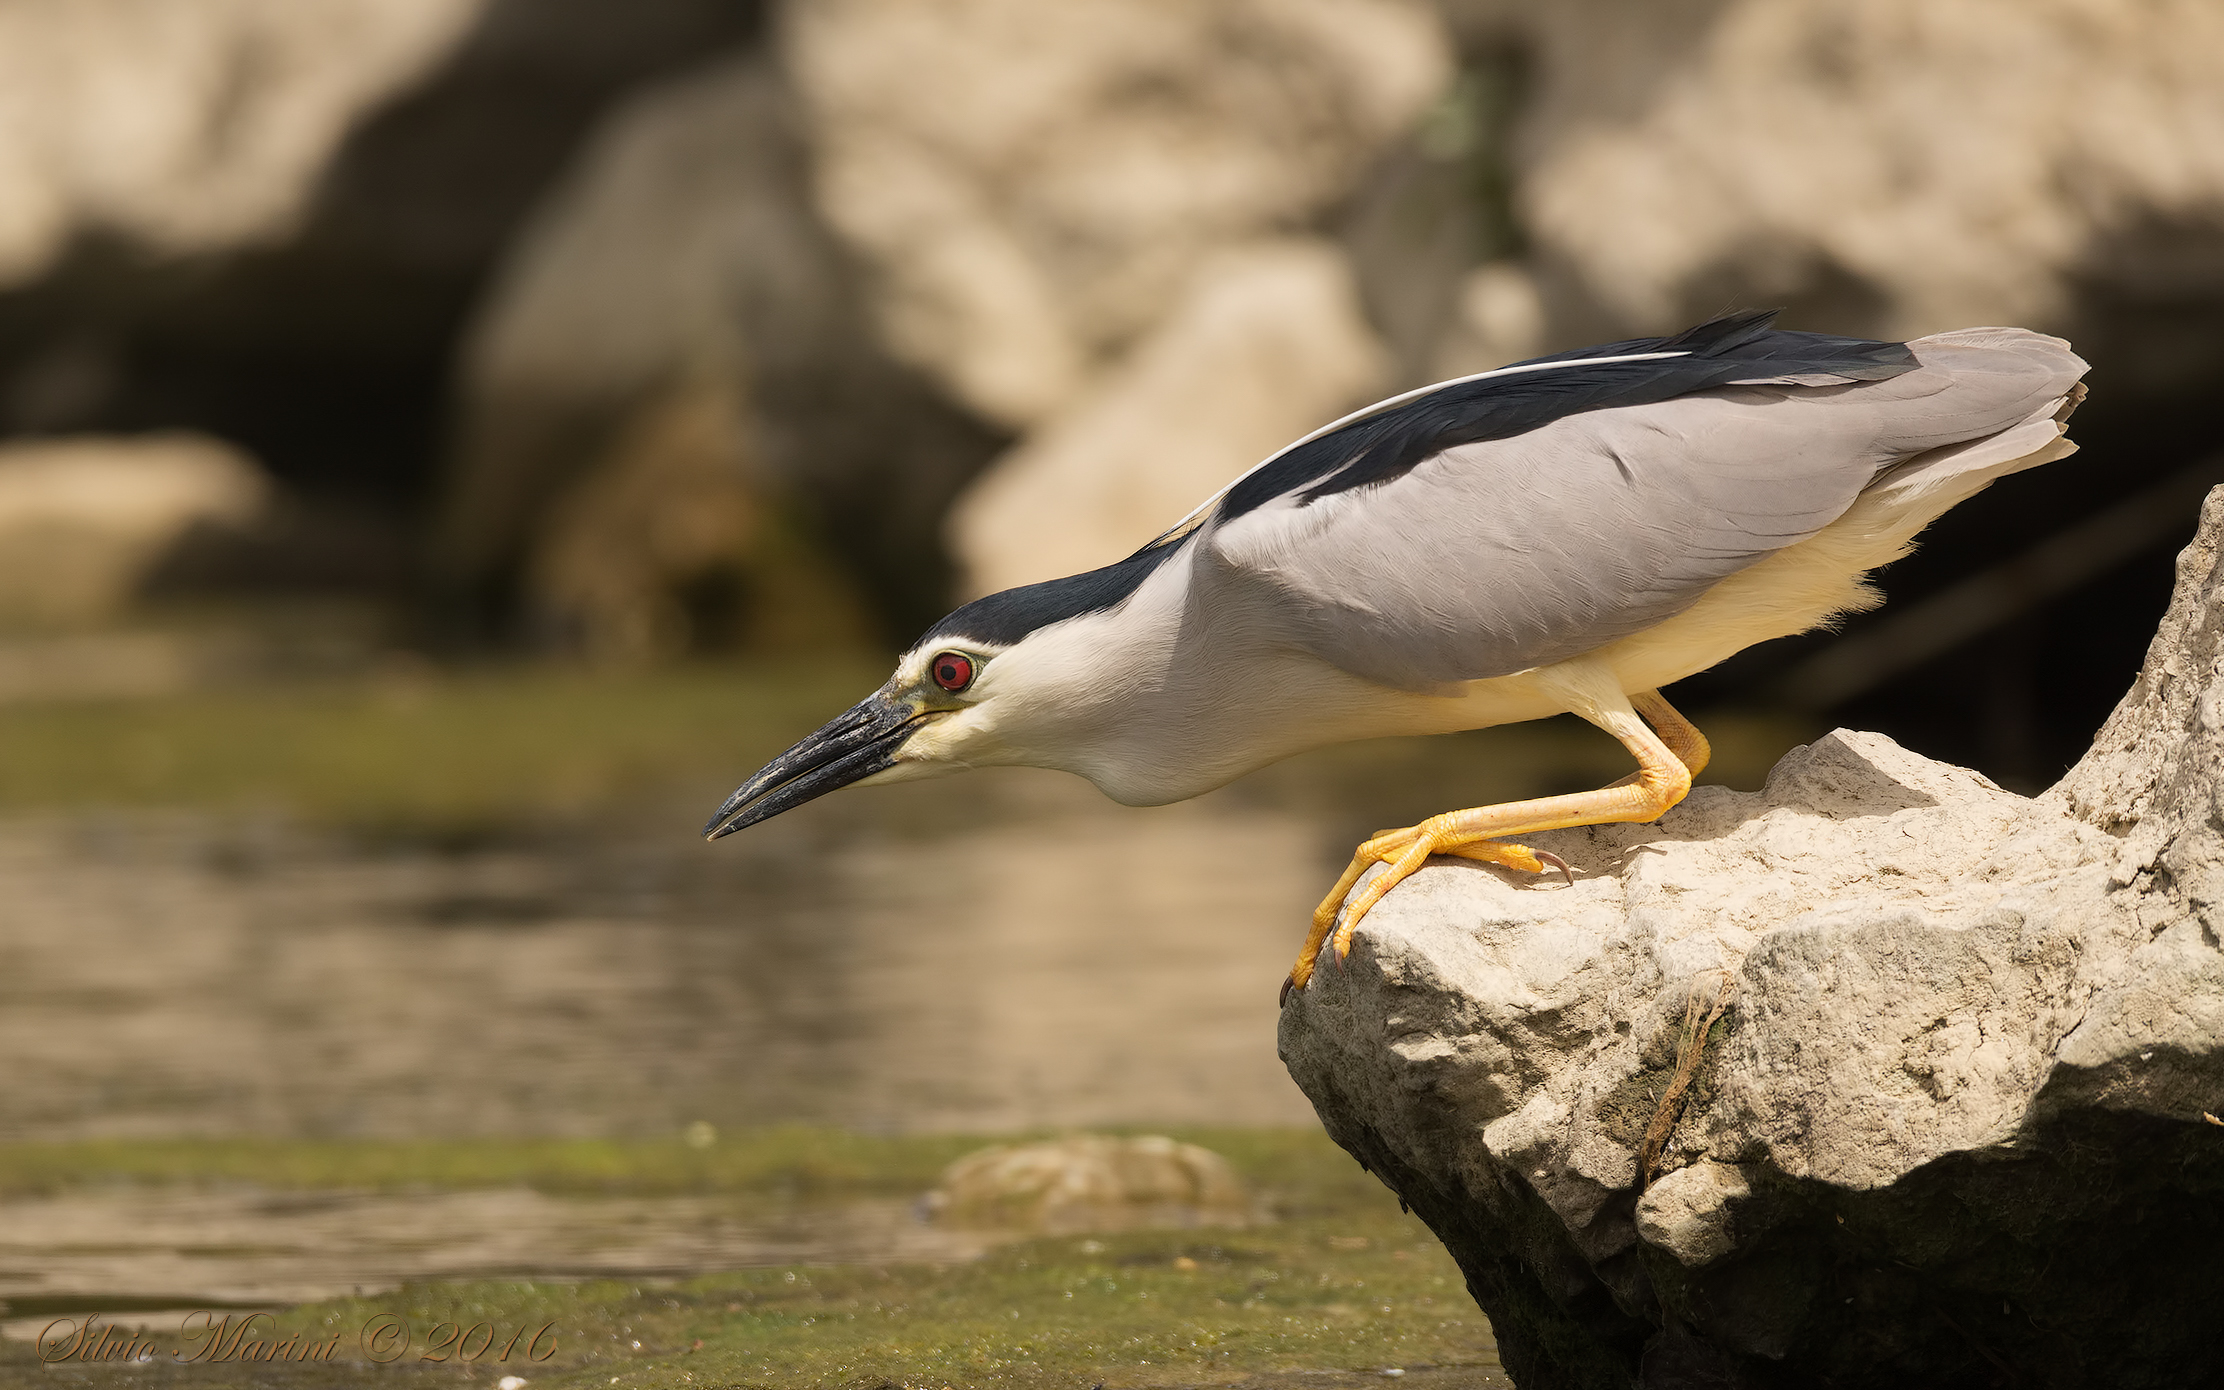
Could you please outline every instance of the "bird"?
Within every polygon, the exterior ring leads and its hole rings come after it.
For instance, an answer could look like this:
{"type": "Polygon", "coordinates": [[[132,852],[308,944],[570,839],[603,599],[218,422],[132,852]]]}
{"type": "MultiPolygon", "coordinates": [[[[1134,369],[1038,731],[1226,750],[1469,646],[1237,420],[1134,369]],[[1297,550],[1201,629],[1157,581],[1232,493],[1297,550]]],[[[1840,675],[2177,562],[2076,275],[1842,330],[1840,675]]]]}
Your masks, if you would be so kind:
{"type": "Polygon", "coordinates": [[[1319,906],[1281,995],[1306,988],[1326,947],[1339,965],[1368,910],[1433,856],[1463,857],[1534,877],[1569,865],[1518,841],[1543,830],[1658,819],[1682,800],[1708,760],[1708,741],[1659,691],[1752,645],[1828,625],[1882,601],[1866,575],[1907,552],[1932,520],[2001,477],[2069,455],[2066,420],[2083,396],[2086,365],[2064,340],[2021,328],[1974,328],[1891,342],[1777,328],[1771,310],[1729,313],[1681,332],[1543,356],[1393,396],[1323,426],[1244,473],[1132,555],[1105,567],[991,594],[961,605],[910,645],[883,686],[748,777],[704,827],[716,840],[845,786],[897,783],[988,765],[1027,765],[1077,773],[1120,804],[1157,805],[1193,797],[1299,751],[1356,739],[1455,732],[1574,713],[1618,740],[1637,763],[1633,774],[1597,790],[1456,810],[1368,837],[1319,906]]]}

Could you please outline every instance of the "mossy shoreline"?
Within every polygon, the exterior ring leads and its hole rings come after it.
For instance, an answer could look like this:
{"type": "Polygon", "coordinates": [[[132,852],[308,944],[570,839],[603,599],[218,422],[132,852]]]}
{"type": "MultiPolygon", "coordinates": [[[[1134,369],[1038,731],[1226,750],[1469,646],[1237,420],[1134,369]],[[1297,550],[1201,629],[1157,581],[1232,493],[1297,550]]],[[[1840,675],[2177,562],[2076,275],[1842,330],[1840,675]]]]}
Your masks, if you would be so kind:
{"type": "MultiPolygon", "coordinates": [[[[1276,1221],[1240,1231],[1155,1231],[1018,1240],[966,1265],[783,1266],[668,1280],[565,1282],[516,1279],[408,1286],[390,1293],[274,1311],[253,1328],[152,1330],[150,1360],[65,1358],[44,1366],[32,1343],[0,1343],[0,1385],[390,1386],[412,1378],[483,1383],[518,1374],[532,1386],[1215,1386],[1290,1373],[1378,1376],[1387,1369],[1460,1368],[1449,1384],[1502,1385],[1488,1329],[1442,1249],[1384,1190],[1317,1132],[1290,1130],[1177,1131],[1226,1155],[1280,1215],[1276,1221]]],[[[700,1148],[680,1137],[626,1140],[486,1139],[357,1142],[268,1139],[125,1140],[0,1145],[0,1192],[16,1198],[118,1185],[256,1185],[279,1189],[410,1189],[521,1185],[552,1193],[648,1195],[717,1192],[754,1195],[770,1207],[922,1191],[948,1161],[986,1141],[950,1135],[866,1136],[829,1129],[786,1127],[724,1136],[700,1148]]]]}

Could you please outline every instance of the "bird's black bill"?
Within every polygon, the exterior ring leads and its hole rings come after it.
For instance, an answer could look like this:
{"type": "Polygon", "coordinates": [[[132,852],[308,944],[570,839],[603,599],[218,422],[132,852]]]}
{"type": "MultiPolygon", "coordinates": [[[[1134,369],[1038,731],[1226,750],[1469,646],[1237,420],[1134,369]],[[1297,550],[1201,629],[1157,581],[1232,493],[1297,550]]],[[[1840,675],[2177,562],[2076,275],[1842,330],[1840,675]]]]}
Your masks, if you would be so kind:
{"type": "Polygon", "coordinates": [[[895,752],[922,714],[914,707],[874,694],[788,750],[743,784],[704,826],[705,837],[714,840],[767,819],[892,766],[895,752]]]}

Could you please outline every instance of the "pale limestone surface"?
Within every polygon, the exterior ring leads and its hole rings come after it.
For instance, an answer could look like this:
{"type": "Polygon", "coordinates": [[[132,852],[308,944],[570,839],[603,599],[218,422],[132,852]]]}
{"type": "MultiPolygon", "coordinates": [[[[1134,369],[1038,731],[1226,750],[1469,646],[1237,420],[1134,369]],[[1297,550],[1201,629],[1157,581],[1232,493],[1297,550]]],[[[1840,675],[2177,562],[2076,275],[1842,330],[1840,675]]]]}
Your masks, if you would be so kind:
{"type": "MultiPolygon", "coordinates": [[[[2196,1230],[2224,1183],[2224,1131],[2203,1120],[2224,1101],[2224,961],[2215,914],[2224,868],[2224,489],[2213,495],[2145,670],[2086,758],[2056,790],[2032,800],[1868,734],[1841,731],[1784,757],[1758,794],[1703,787],[1661,822],[1534,837],[1578,867],[1572,887],[1452,861],[1430,866],[1385,899],[1360,926],[1346,968],[1324,967],[1283,1015],[1283,1057],[1333,1133],[1412,1202],[1459,1254],[1505,1345],[1531,1337],[1530,1384],[1608,1384],[1633,1340],[1653,1359],[1759,1386],[1762,1362],[1820,1375],[1883,1375],[1913,1345],[1861,1346],[1822,1293],[1860,1263],[1914,1270],[1863,1309],[1873,1323],[1895,1299],[1969,1318],[2018,1304],[2066,1340],[2043,1357],[2079,1355],[2075,1321],[2132,1281],[2119,1262],[2212,1288],[2218,1257],[2171,1249],[2169,1233],[2196,1230]],[[1728,974],[1736,993],[1653,1185],[1639,1193],[1637,1147],[1669,1076],[1690,993],[1713,999],[1728,974]],[[1599,1362],[1544,1353],[1567,1320],[1586,1324],[1599,1362]],[[2075,1226],[2095,1203],[2124,1242],[2075,1226]]],[[[1918,1356],[1893,1374],[1937,1369],[1918,1356]]]]}
{"type": "MultiPolygon", "coordinates": [[[[2098,245],[2145,227],[2213,228],[2224,185],[2224,10],[2204,0],[1962,0],[1946,5],[1904,0],[1848,7],[1825,0],[1562,0],[1445,0],[1445,10],[1477,42],[1510,42],[1530,54],[1531,98],[1516,145],[1518,209],[1539,260],[1569,274],[1613,323],[1667,330],[1718,305],[1732,283],[1754,304],[1814,297],[1829,327],[1906,338],[1970,323],[2060,323],[2098,245]]],[[[2131,270],[2144,283],[2173,273],[2151,255],[2131,270]]]]}
{"type": "Polygon", "coordinates": [[[962,496],[947,525],[954,553],[965,558],[964,586],[971,596],[1116,562],[1147,542],[1244,470],[1347,407],[1368,400],[1386,377],[1384,354],[1362,312],[1347,262],[1333,243],[1292,236],[1225,250],[1202,267],[1166,322],[1076,404],[1002,457],[962,496]]]}
{"type": "Polygon", "coordinates": [[[454,48],[487,0],[15,0],[0,7],[0,285],[28,279],[47,267],[74,234],[90,231],[121,235],[168,254],[203,251],[280,238],[291,230],[355,118],[422,75],[454,48]]]}
{"type": "Polygon", "coordinates": [[[1344,249],[1314,234],[1447,87],[1455,57],[1433,5],[1414,0],[1064,0],[978,0],[928,7],[902,0],[827,0],[790,9],[782,49],[811,126],[817,208],[862,264],[872,316],[889,351],[1018,441],[958,503],[947,530],[969,595],[1116,561],[1270,452],[1384,390],[1384,353],[1361,309],[1344,249]]]}
{"type": "Polygon", "coordinates": [[[1740,1166],[1704,1160],[1663,1175],[1645,1190],[1634,1210],[1635,1225],[1641,1240],[1666,1251],[1687,1267],[1707,1264],[1730,1252],[1736,1246],[1730,1208],[1750,1196],[1752,1190],[1740,1166]]]}
{"type": "Polygon", "coordinates": [[[1928,762],[1879,735],[1841,731],[1785,757],[1760,794],[1702,787],[1664,824],[1535,837],[1579,867],[1573,887],[1555,887],[1464,864],[1432,864],[1392,894],[1360,925],[1346,970],[1327,969],[1285,1028],[1292,1067],[1328,1064],[1314,1048],[1338,1048],[1337,1066],[1365,1066],[1368,1089],[1393,1094],[1403,1123],[1434,1126],[1437,1106],[1480,1131],[1488,1158],[1528,1173],[1571,1229],[1605,1255],[1632,1236],[1626,1224],[1591,1229],[1607,1197],[1636,1183],[1636,1146],[1607,1097],[1659,1062],[1659,1038],[1680,1025],[1688,990],[1712,996],[1724,970],[1738,978],[1738,1026],[1718,1060],[1716,1104],[1687,1118],[1671,1156],[1705,1154],[1852,1187],[1872,1187],[1940,1154],[2008,1141],[2091,987],[2073,979],[2083,927],[2107,916],[2108,837],[1966,771],[1928,762]]]}
{"type": "Polygon", "coordinates": [[[458,580],[482,580],[515,565],[535,621],[599,660],[643,660],[708,641],[773,651],[879,640],[859,631],[857,580],[878,586],[878,599],[915,604],[901,622],[935,617],[948,568],[934,525],[958,490],[1003,444],[876,345],[854,262],[812,206],[804,113],[770,55],[750,49],[645,84],[616,101],[520,232],[471,329],[460,358],[455,466],[438,544],[439,568],[458,580]],[[697,632],[704,593],[725,586],[741,610],[722,631],[697,632]]]}
{"type": "Polygon", "coordinates": [[[821,0],[789,11],[784,51],[813,126],[819,206],[872,270],[876,308],[891,348],[985,416],[1015,429],[1042,422],[1076,400],[1098,373],[1158,324],[1185,293],[1197,267],[1223,248],[1304,226],[1349,192],[1366,163],[1434,100],[1450,74],[1451,50],[1432,7],[1414,0],[1066,0],[976,0],[926,7],[903,0],[821,0]]]}
{"type": "Polygon", "coordinates": [[[254,460],[228,443],[204,435],[180,431],[127,436],[74,436],[16,441],[0,446],[0,623],[57,624],[114,617],[153,567],[196,527],[239,528],[256,521],[269,501],[271,482],[254,460]]]}

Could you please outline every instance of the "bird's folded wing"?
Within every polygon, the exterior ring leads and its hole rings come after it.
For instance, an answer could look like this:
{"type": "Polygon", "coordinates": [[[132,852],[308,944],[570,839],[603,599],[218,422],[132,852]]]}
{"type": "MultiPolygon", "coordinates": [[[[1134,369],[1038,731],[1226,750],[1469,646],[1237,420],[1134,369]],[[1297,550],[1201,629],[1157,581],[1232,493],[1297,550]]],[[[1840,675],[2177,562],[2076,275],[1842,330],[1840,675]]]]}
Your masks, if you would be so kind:
{"type": "Polygon", "coordinates": [[[1447,448],[1391,482],[1305,501],[1294,493],[1207,527],[1199,557],[1199,598],[1272,640],[1294,644],[1347,671],[1398,688],[1427,689],[1565,660],[1666,620],[1731,573],[1820,531],[1893,466],[1929,451],[2010,431],[2069,392],[2086,365],[2058,340],[2015,329],[1976,329],[1910,343],[1921,366],[1887,380],[1823,386],[1786,384],[1721,387],[1650,404],[1572,414],[1511,438],[1447,448]]]}

